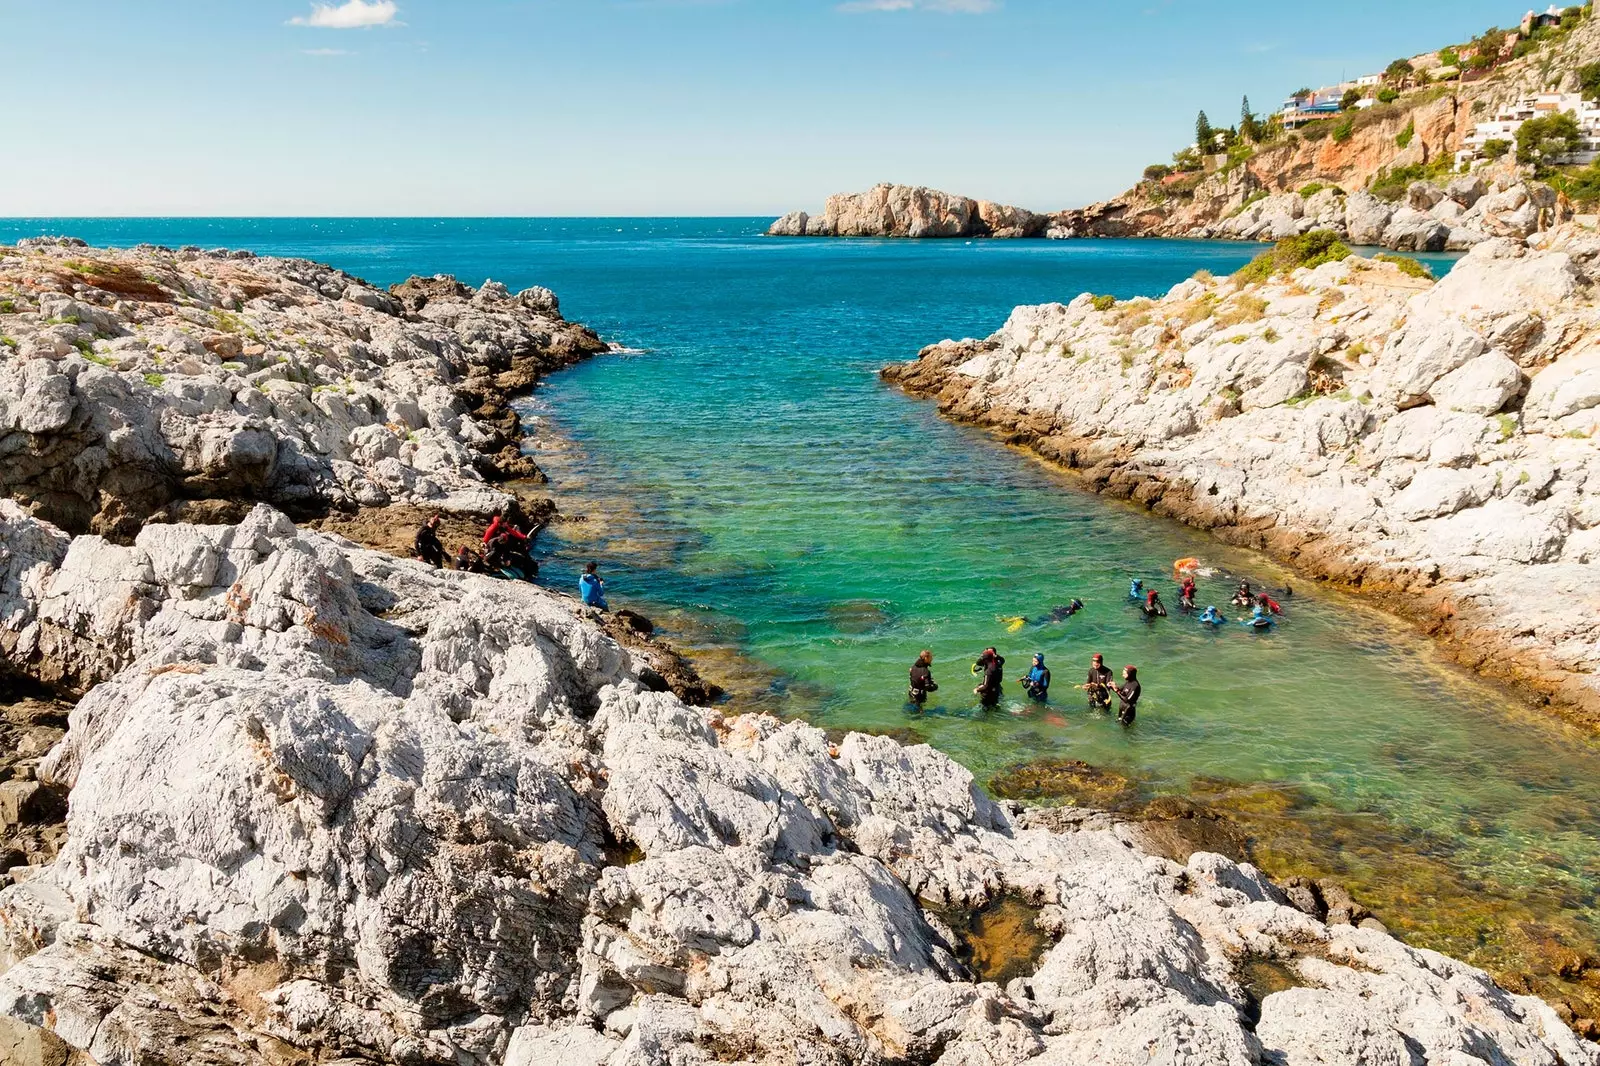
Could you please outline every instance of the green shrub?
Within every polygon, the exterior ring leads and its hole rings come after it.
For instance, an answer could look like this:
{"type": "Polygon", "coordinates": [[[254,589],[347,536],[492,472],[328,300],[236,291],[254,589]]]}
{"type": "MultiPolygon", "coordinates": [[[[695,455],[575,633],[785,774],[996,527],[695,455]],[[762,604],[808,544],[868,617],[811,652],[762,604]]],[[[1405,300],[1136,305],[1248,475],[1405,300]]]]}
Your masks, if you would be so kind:
{"type": "Polygon", "coordinates": [[[1117,301],[1115,296],[1111,295],[1098,295],[1093,297],[1092,304],[1094,310],[1101,312],[1109,311],[1114,307],[1117,301]]]}
{"type": "Polygon", "coordinates": [[[1551,174],[1548,178],[1551,184],[1568,197],[1573,203],[1584,206],[1590,206],[1600,203],[1600,162],[1585,168],[1551,174]]]}
{"type": "Polygon", "coordinates": [[[1489,161],[1497,160],[1505,156],[1512,148],[1511,142],[1503,139],[1488,139],[1482,147],[1482,153],[1489,161]]]}
{"type": "Polygon", "coordinates": [[[1442,176],[1450,171],[1452,159],[1442,156],[1428,164],[1420,164],[1380,170],[1369,184],[1368,190],[1374,197],[1390,202],[1397,202],[1403,197],[1410,184],[1417,181],[1425,181],[1442,176]]]}
{"type": "Polygon", "coordinates": [[[159,388],[164,384],[165,376],[161,374],[152,372],[148,372],[143,375],[143,379],[146,384],[154,388],[159,388]]]}
{"type": "Polygon", "coordinates": [[[1345,355],[1346,359],[1351,360],[1357,360],[1363,355],[1367,354],[1370,350],[1367,344],[1362,341],[1357,341],[1349,346],[1346,350],[1345,355]]]}
{"type": "Polygon", "coordinates": [[[1319,182],[1312,182],[1303,186],[1299,191],[1300,196],[1307,199],[1324,190],[1327,186],[1319,182]]]}
{"type": "Polygon", "coordinates": [[[1425,264],[1411,257],[1389,253],[1380,253],[1374,257],[1375,260],[1395,265],[1401,272],[1410,277],[1432,279],[1433,275],[1431,271],[1425,264]]]}
{"type": "Polygon", "coordinates": [[[1406,126],[1396,137],[1396,146],[1402,149],[1407,148],[1414,138],[1415,134],[1415,124],[1413,119],[1406,126]]]}
{"type": "Polygon", "coordinates": [[[1143,173],[1144,180],[1149,181],[1159,181],[1169,176],[1174,172],[1171,166],[1163,164],[1155,164],[1146,167],[1143,173]]]}
{"type": "Polygon", "coordinates": [[[1387,104],[1392,103],[1400,98],[1400,93],[1394,89],[1385,87],[1378,92],[1377,99],[1380,104],[1387,104]]]}
{"type": "Polygon", "coordinates": [[[1453,48],[1444,48],[1439,53],[1439,59],[1442,66],[1451,67],[1458,67],[1462,64],[1458,54],[1453,48]]]}
{"type": "Polygon", "coordinates": [[[1516,136],[1517,161],[1524,164],[1537,162],[1576,151],[1581,144],[1582,134],[1575,117],[1568,113],[1555,113],[1526,121],[1518,128],[1516,136]]]}
{"type": "Polygon", "coordinates": [[[5,300],[0,300],[0,314],[14,314],[18,313],[17,306],[14,301],[7,299],[5,300]]]}
{"type": "Polygon", "coordinates": [[[0,336],[0,346],[16,349],[19,343],[13,338],[9,336],[0,336]]]}
{"type": "Polygon", "coordinates": [[[1251,206],[1256,203],[1267,198],[1270,194],[1265,190],[1258,190],[1245,198],[1238,207],[1233,210],[1227,217],[1230,218],[1238,216],[1251,206]]]}
{"type": "Polygon", "coordinates": [[[1346,118],[1331,130],[1331,137],[1335,143],[1345,143],[1351,138],[1355,130],[1355,121],[1353,116],[1346,118]]]}
{"type": "Polygon", "coordinates": [[[1241,285],[1256,282],[1265,282],[1275,276],[1286,275],[1301,267],[1312,268],[1349,257],[1353,252],[1330,230],[1317,230],[1279,241],[1272,250],[1262,253],[1234,275],[1235,281],[1241,285]]]}

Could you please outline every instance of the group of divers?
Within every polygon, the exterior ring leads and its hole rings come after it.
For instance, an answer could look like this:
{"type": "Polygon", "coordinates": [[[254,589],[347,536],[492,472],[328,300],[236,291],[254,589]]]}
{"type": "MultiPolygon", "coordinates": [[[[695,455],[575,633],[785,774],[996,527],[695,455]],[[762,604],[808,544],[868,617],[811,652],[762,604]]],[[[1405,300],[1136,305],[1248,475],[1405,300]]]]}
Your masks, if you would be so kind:
{"type": "MultiPolygon", "coordinates": [[[[450,567],[458,571],[495,576],[511,580],[534,581],[540,569],[532,553],[538,536],[548,524],[549,519],[533,525],[516,507],[509,507],[496,513],[482,535],[480,545],[462,544],[453,556],[449,555],[438,534],[442,521],[439,515],[431,516],[416,532],[413,543],[413,554],[420,561],[437,568],[450,567]]],[[[601,610],[609,609],[604,592],[605,581],[598,575],[598,565],[591,561],[585,567],[578,584],[579,596],[584,605],[601,610]]]]}
{"type": "MultiPolygon", "coordinates": [[[[1109,712],[1113,695],[1119,703],[1117,718],[1125,727],[1133,725],[1142,691],[1136,665],[1124,666],[1120,685],[1098,652],[1093,657],[1084,685],[1075,686],[1086,694],[1090,711],[1109,712]]],[[[1264,591],[1253,590],[1247,580],[1241,580],[1232,598],[1231,606],[1249,609],[1251,614],[1238,624],[1259,631],[1274,628],[1283,612],[1281,604],[1264,591]]],[[[1195,573],[1200,569],[1197,559],[1183,559],[1174,564],[1182,579],[1179,591],[1179,610],[1195,616],[1199,624],[1214,629],[1230,624],[1215,605],[1198,608],[1195,573]]],[[[1005,660],[993,646],[983,650],[970,671],[983,680],[973,691],[986,710],[998,706],[1003,694],[1005,660]]],[[[924,649],[909,671],[908,703],[920,708],[939,687],[932,677],[933,653],[924,649]]],[[[1047,702],[1052,678],[1042,653],[1035,653],[1028,673],[1016,680],[1031,701],[1041,704],[1047,702]]],[[[1132,579],[1127,598],[1148,620],[1169,616],[1157,590],[1145,588],[1143,579],[1132,579]]],[[[1067,619],[1084,608],[1082,601],[1074,598],[1069,605],[1051,611],[1052,622],[1067,619]]],[[[1010,619],[1013,631],[1028,623],[1026,618],[1010,619]]],[[[1285,587],[1283,596],[1292,596],[1292,589],[1285,587]]]]}
{"type": "MultiPolygon", "coordinates": [[[[549,521],[533,524],[515,508],[496,512],[477,546],[463,543],[451,557],[438,536],[442,518],[434,514],[414,535],[413,549],[416,559],[440,569],[448,565],[455,570],[532,582],[540,570],[532,554],[537,538],[549,521]]],[[[1108,713],[1114,695],[1119,703],[1117,718],[1125,726],[1133,725],[1142,691],[1136,665],[1124,666],[1120,685],[1099,653],[1095,653],[1084,684],[1076,687],[1086,693],[1090,710],[1108,713]]],[[[1241,580],[1232,598],[1231,606],[1249,609],[1252,613],[1238,624],[1260,631],[1274,627],[1283,607],[1264,591],[1254,591],[1247,580],[1241,580]]],[[[1195,573],[1200,569],[1197,559],[1178,560],[1174,568],[1182,576],[1179,592],[1179,610],[1195,616],[1199,624],[1216,629],[1230,623],[1214,605],[1198,609],[1195,573]]],[[[1004,659],[993,646],[982,651],[971,671],[982,680],[973,691],[985,709],[997,707],[1004,693],[1004,659]]],[[[933,653],[924,649],[909,671],[908,702],[920,708],[939,687],[932,675],[933,653]]],[[[1035,653],[1028,673],[1016,680],[1032,702],[1047,702],[1052,678],[1042,653],[1035,653]]],[[[1131,579],[1127,598],[1148,620],[1169,616],[1157,590],[1146,588],[1142,579],[1131,579]]],[[[579,597],[587,607],[609,609],[596,562],[588,563],[579,579],[579,597]]],[[[1050,621],[1066,620],[1085,608],[1082,600],[1075,599],[1050,613],[1050,621]]],[[[1008,619],[1013,632],[1027,623],[1027,618],[1008,619]]]]}

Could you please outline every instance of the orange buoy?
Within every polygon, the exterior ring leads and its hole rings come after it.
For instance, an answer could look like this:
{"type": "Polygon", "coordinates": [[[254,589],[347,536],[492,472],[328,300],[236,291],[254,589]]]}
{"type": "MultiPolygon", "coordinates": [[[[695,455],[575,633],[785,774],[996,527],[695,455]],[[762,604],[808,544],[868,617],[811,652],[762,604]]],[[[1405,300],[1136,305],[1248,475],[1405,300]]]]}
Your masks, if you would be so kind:
{"type": "Polygon", "coordinates": [[[1174,562],[1174,570],[1181,573],[1198,571],[1201,566],[1200,560],[1196,558],[1190,557],[1188,558],[1179,559],[1174,562]]]}

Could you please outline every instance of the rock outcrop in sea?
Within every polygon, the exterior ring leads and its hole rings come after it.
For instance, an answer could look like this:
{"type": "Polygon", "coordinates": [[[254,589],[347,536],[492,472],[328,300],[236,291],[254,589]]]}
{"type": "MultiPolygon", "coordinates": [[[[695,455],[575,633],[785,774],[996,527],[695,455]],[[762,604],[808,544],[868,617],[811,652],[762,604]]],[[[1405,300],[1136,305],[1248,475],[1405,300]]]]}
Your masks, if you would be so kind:
{"type": "Polygon", "coordinates": [[[286,1064],[311,1062],[622,1066],[696,1063],[987,1066],[1084,1063],[1395,1063],[1600,1064],[1600,1049],[1576,1038],[1545,1002],[1505,992],[1477,969],[1402,944],[1376,926],[1329,925],[1302,911],[1252,867],[1200,852],[1181,864],[1149,854],[1138,828],[1087,812],[999,806],[961,768],[930,748],[857,733],[835,744],[814,727],[687,706],[654,684],[650,663],[612,641],[572,598],[530,586],[434,570],[301,529],[264,504],[233,525],[146,524],[130,546],[63,532],[0,500],[0,628],[14,644],[41,648],[95,682],[37,773],[47,786],[71,790],[67,840],[54,863],[12,870],[0,897],[0,1049],[25,1062],[286,1064]]]}
{"type": "Polygon", "coordinates": [[[884,375],[915,393],[938,396],[941,408],[957,419],[990,426],[1051,460],[1082,470],[1091,484],[1370,594],[1442,635],[1463,662],[1545,694],[1591,724],[1600,720],[1600,448],[1600,307],[1600,234],[1570,226],[1524,241],[1497,238],[1480,243],[1436,284],[1417,265],[1350,258],[1249,283],[1203,276],[1181,283],[1160,300],[1113,301],[1084,294],[1070,303],[1017,308],[1000,332],[983,341],[943,342],[884,375]]]}
{"type": "Polygon", "coordinates": [[[1045,236],[1052,218],[1019,208],[954,195],[922,187],[880,184],[865,192],[830,196],[821,217],[795,211],[776,221],[767,231],[770,236],[934,238],[1025,238],[1045,236]]]}
{"type": "Polygon", "coordinates": [[[537,376],[606,349],[594,332],[563,320],[554,293],[537,288],[514,294],[492,281],[475,290],[448,277],[414,278],[386,292],[333,268],[303,260],[144,246],[124,251],[87,248],[80,240],[28,240],[0,251],[0,492],[18,498],[64,528],[128,539],[152,516],[237,518],[256,501],[267,501],[299,517],[396,503],[482,516],[512,499],[496,482],[538,475],[521,450],[520,424],[507,399],[532,387],[537,376]]]}

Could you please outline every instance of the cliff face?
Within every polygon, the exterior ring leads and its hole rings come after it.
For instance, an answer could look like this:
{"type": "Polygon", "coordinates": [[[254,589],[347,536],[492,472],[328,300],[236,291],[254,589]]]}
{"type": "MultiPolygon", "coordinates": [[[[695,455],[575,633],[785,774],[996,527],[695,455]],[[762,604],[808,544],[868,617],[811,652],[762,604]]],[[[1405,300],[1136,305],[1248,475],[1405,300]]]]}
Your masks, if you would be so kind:
{"type": "Polygon", "coordinates": [[[1064,305],[1017,308],[1003,330],[986,341],[939,345],[885,375],[918,393],[933,394],[953,417],[995,427],[1047,457],[1086,470],[1091,484],[1376,595],[1450,639],[1463,661],[1543,690],[1589,724],[1600,723],[1600,608],[1592,592],[1600,566],[1600,323],[1593,295],[1600,280],[1600,239],[1569,226],[1528,242],[1495,239],[1479,245],[1435,286],[1386,264],[1353,258],[1237,290],[1232,281],[1186,281],[1159,301],[1139,300],[1098,312],[1087,295],[1064,305]]]}

